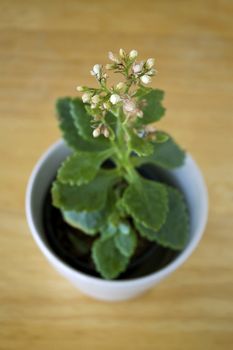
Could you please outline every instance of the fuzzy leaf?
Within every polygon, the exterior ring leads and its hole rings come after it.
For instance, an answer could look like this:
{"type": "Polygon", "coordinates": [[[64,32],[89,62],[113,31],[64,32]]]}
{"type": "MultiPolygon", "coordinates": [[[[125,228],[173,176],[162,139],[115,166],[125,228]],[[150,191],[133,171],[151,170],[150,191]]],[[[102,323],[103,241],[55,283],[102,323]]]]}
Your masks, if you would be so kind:
{"type": "Polygon", "coordinates": [[[165,133],[161,131],[157,131],[156,134],[156,138],[154,142],[157,143],[161,143],[166,142],[169,138],[169,136],[165,133]]]}
{"type": "Polygon", "coordinates": [[[138,164],[148,163],[152,163],[166,169],[170,169],[178,167],[182,165],[183,165],[185,158],[185,153],[175,142],[170,136],[169,139],[163,143],[159,143],[153,142],[154,150],[152,155],[139,159],[138,160],[138,164]]]}
{"type": "Polygon", "coordinates": [[[147,156],[153,153],[153,145],[148,141],[142,138],[137,135],[132,131],[130,132],[129,133],[129,144],[131,149],[139,156],[147,156]]]}
{"type": "Polygon", "coordinates": [[[179,191],[171,187],[167,187],[168,192],[169,204],[169,211],[167,215],[166,221],[162,227],[157,231],[151,229],[146,227],[139,222],[135,220],[135,224],[140,234],[147,239],[151,241],[155,241],[161,245],[170,248],[179,250],[183,248],[187,242],[189,227],[188,212],[183,198],[179,191]]]}
{"type": "Polygon", "coordinates": [[[108,146],[109,148],[110,143],[109,139],[107,139],[102,135],[101,134],[98,138],[94,139],[92,133],[93,133],[93,129],[91,126],[92,119],[93,119],[91,115],[88,114],[85,108],[85,106],[81,99],[77,98],[70,102],[71,114],[73,118],[75,126],[76,126],[79,131],[80,135],[86,140],[92,143],[94,142],[97,148],[102,150],[107,148],[108,146]]]}
{"type": "Polygon", "coordinates": [[[73,154],[66,159],[60,168],[58,172],[58,180],[63,183],[73,185],[79,185],[87,183],[93,179],[96,175],[103,161],[107,159],[111,154],[113,150],[109,149],[108,150],[97,152],[81,152],[79,151],[73,154]]]}
{"type": "Polygon", "coordinates": [[[141,99],[146,95],[152,91],[153,89],[148,87],[142,86],[136,91],[136,92],[133,96],[133,97],[137,97],[137,98],[141,99]]]}
{"type": "Polygon", "coordinates": [[[131,227],[127,224],[119,224],[116,235],[115,234],[114,240],[115,238],[115,243],[120,252],[127,257],[131,257],[133,254],[135,250],[137,243],[137,237],[135,233],[131,227]]]}
{"type": "Polygon", "coordinates": [[[162,90],[154,89],[147,93],[149,94],[144,95],[140,98],[145,106],[142,107],[143,114],[143,118],[138,118],[137,123],[139,125],[152,123],[157,121],[161,119],[161,118],[165,113],[165,108],[162,106],[161,101],[162,101],[164,96],[164,92],[162,90]]]}
{"type": "Polygon", "coordinates": [[[79,131],[75,125],[74,122],[73,118],[70,112],[70,107],[71,99],[67,97],[68,98],[62,98],[57,101],[56,106],[57,113],[59,121],[59,126],[62,132],[63,137],[66,142],[69,146],[75,150],[86,151],[96,151],[105,149],[103,147],[99,147],[95,142],[95,140],[92,141],[94,142],[89,142],[82,138],[80,135],[79,131]]]}
{"type": "Polygon", "coordinates": [[[125,270],[129,262],[129,258],[122,254],[116,246],[115,243],[114,237],[110,237],[108,238],[100,238],[95,241],[92,248],[92,257],[94,262],[96,266],[97,271],[106,279],[111,279],[116,278],[119,274],[125,270]]]}
{"type": "Polygon", "coordinates": [[[73,211],[64,211],[62,212],[64,220],[70,225],[83,231],[87,234],[92,235],[96,235],[105,224],[114,207],[115,201],[115,197],[114,192],[110,191],[104,208],[98,211],[97,210],[93,211],[79,211],[81,212],[73,211]]]}
{"type": "Polygon", "coordinates": [[[66,184],[61,183],[57,180],[53,183],[52,190],[53,205],[57,207],[66,211],[93,211],[102,209],[105,205],[109,189],[117,179],[118,175],[115,170],[100,170],[96,177],[90,182],[86,184],[79,186],[73,186],[66,184]]]}
{"type": "Polygon", "coordinates": [[[130,215],[136,220],[147,227],[157,230],[163,225],[166,219],[168,208],[168,204],[167,191],[165,186],[157,182],[140,178],[138,180],[128,186],[123,195],[123,204],[130,215]]]}
{"type": "Polygon", "coordinates": [[[70,110],[71,98],[65,97],[59,99],[56,104],[56,109],[59,122],[59,126],[62,132],[62,136],[68,145],[75,150],[91,152],[96,152],[107,148],[102,146],[104,145],[100,145],[94,139],[89,141],[85,140],[80,134],[80,132],[78,128],[75,124],[70,110]]]}

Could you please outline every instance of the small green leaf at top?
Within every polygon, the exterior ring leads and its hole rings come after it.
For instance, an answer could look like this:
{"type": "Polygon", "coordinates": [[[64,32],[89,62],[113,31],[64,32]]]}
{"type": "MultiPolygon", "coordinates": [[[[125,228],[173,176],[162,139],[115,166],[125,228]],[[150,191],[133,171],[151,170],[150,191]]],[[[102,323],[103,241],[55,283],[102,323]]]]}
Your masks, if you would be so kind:
{"type": "Polygon", "coordinates": [[[108,279],[113,279],[117,277],[126,269],[129,262],[129,258],[122,254],[116,246],[114,237],[110,237],[106,238],[101,237],[95,241],[92,247],[92,258],[95,264],[97,270],[103,278],[108,279]]]}
{"type": "Polygon", "coordinates": [[[140,137],[133,131],[129,131],[129,143],[131,150],[132,150],[139,156],[148,156],[153,153],[153,146],[150,141],[143,139],[145,138],[140,137]]]}
{"type": "Polygon", "coordinates": [[[163,226],[157,231],[144,226],[139,221],[135,220],[136,227],[141,235],[142,236],[150,241],[154,241],[163,246],[171,248],[176,250],[180,250],[184,248],[186,244],[188,239],[189,229],[189,222],[188,211],[186,205],[182,196],[178,190],[171,187],[167,187],[168,192],[169,204],[169,209],[166,220],[163,226]]]}
{"type": "Polygon", "coordinates": [[[136,92],[133,96],[133,97],[137,97],[137,98],[141,99],[151,92],[153,89],[149,87],[141,86],[136,92]]]}
{"type": "Polygon", "coordinates": [[[128,214],[145,226],[156,230],[160,229],[164,223],[166,219],[168,208],[168,198],[167,191],[165,186],[157,182],[149,180],[140,177],[133,182],[129,184],[123,195],[123,204],[127,210],[128,214]]]}
{"type": "Polygon", "coordinates": [[[184,164],[185,156],[185,151],[181,149],[179,145],[167,134],[168,138],[165,142],[153,142],[153,148],[154,148],[153,152],[150,156],[139,159],[138,158],[138,163],[139,165],[145,163],[152,163],[162,168],[167,169],[172,169],[183,165],[184,164]]]}
{"type": "Polygon", "coordinates": [[[87,183],[93,179],[96,175],[101,165],[112,153],[112,149],[108,149],[104,151],[94,152],[83,152],[79,151],[73,154],[64,161],[58,172],[58,180],[65,184],[75,185],[79,185],[87,183]]]}
{"type": "Polygon", "coordinates": [[[102,209],[105,205],[107,198],[108,193],[110,188],[111,188],[118,178],[118,173],[114,170],[100,170],[96,177],[91,181],[87,184],[82,185],[78,186],[74,185],[64,184],[57,180],[53,183],[52,190],[52,197],[54,206],[66,211],[93,211],[102,209]]]}
{"type": "Polygon", "coordinates": [[[170,136],[169,139],[166,141],[162,143],[154,143],[154,149],[153,153],[149,158],[157,165],[162,167],[166,169],[170,169],[178,167],[182,165],[183,165],[185,157],[185,153],[175,142],[170,136]]]}
{"type": "Polygon", "coordinates": [[[165,133],[161,131],[156,131],[155,137],[156,135],[156,137],[154,141],[156,143],[162,143],[166,142],[169,138],[169,136],[165,133]]]}
{"type": "Polygon", "coordinates": [[[157,121],[161,119],[161,118],[165,113],[165,109],[162,105],[161,101],[162,101],[164,96],[164,92],[161,90],[157,89],[153,89],[147,94],[142,96],[139,100],[139,102],[141,98],[142,104],[143,118],[138,118],[137,124],[140,125],[145,124],[149,124],[157,121]]]}
{"type": "Polygon", "coordinates": [[[124,224],[120,223],[119,223],[118,227],[117,232],[114,238],[115,239],[115,243],[120,252],[127,257],[131,257],[133,254],[137,245],[137,237],[135,233],[130,225],[125,223],[124,224]]]}

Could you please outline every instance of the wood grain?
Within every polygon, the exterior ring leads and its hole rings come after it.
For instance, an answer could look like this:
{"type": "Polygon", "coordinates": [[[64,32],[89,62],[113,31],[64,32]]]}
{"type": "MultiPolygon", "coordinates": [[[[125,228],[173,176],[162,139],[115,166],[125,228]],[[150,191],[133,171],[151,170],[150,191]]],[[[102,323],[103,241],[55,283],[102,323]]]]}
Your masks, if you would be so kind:
{"type": "Polygon", "coordinates": [[[232,232],[233,216],[233,158],[232,116],[233,100],[233,48],[232,1],[201,0],[197,1],[139,1],[33,0],[0,0],[0,114],[1,122],[0,137],[1,167],[0,178],[1,190],[0,215],[0,349],[44,349],[89,349],[101,350],[122,349],[165,350],[230,349],[233,341],[233,268],[233,236],[232,232]],[[159,73],[153,85],[166,90],[167,117],[159,123],[193,154],[203,170],[209,190],[210,204],[209,222],[201,244],[186,264],[169,279],[142,297],[128,302],[111,304],[94,301],[82,295],[61,277],[49,266],[31,238],[25,218],[24,207],[25,187],[32,168],[40,154],[60,136],[54,116],[54,101],[58,96],[75,95],[75,85],[93,84],[89,71],[93,64],[107,61],[106,54],[111,49],[116,51],[121,47],[126,49],[137,48],[142,57],[155,57],[159,73]]]}

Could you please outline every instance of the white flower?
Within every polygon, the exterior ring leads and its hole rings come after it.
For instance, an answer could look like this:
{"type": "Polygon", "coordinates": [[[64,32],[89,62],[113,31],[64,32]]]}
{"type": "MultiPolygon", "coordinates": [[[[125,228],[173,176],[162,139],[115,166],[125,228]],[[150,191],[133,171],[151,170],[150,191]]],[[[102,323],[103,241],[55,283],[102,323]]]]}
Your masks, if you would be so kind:
{"type": "Polygon", "coordinates": [[[129,54],[129,58],[132,60],[133,60],[138,56],[138,52],[135,50],[131,50],[129,54]]]}
{"type": "Polygon", "coordinates": [[[147,75],[143,75],[140,79],[141,79],[142,83],[147,84],[149,84],[151,81],[151,77],[147,75]]]}
{"type": "Polygon", "coordinates": [[[101,74],[102,68],[103,67],[99,64],[95,64],[93,67],[93,69],[91,71],[91,75],[95,76],[99,79],[101,74]]]}
{"type": "Polygon", "coordinates": [[[85,93],[82,95],[82,99],[83,103],[87,103],[90,102],[91,98],[91,97],[90,93],[85,93]]]}
{"type": "Polygon", "coordinates": [[[110,98],[110,102],[114,105],[118,103],[121,99],[119,95],[117,94],[112,94],[110,98]]]}
{"type": "Polygon", "coordinates": [[[133,72],[136,74],[140,73],[142,70],[144,62],[139,62],[141,63],[135,63],[132,68],[133,72]]]}
{"type": "Polygon", "coordinates": [[[120,63],[119,59],[110,51],[108,54],[109,59],[114,62],[116,63],[120,63]]]}
{"type": "Polygon", "coordinates": [[[97,104],[99,104],[97,103],[101,100],[100,99],[99,95],[94,95],[91,99],[92,103],[97,104]]]}
{"type": "Polygon", "coordinates": [[[125,112],[131,112],[131,113],[135,111],[136,109],[136,105],[134,101],[129,99],[128,99],[124,100],[124,102],[123,107],[125,112]]]}
{"type": "Polygon", "coordinates": [[[149,70],[150,69],[153,67],[154,63],[154,58],[150,58],[149,59],[148,58],[146,62],[146,66],[149,70]]]}
{"type": "Polygon", "coordinates": [[[93,137],[96,138],[100,135],[100,129],[98,126],[95,130],[94,128],[93,135],[93,137]]]}

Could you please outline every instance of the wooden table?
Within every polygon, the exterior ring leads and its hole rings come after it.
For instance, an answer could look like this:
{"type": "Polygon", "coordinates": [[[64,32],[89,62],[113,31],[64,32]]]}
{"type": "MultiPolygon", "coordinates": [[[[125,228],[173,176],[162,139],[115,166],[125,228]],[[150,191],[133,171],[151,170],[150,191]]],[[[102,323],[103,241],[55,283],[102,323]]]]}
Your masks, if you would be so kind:
{"type": "Polygon", "coordinates": [[[41,349],[110,350],[114,349],[169,350],[230,349],[233,341],[233,252],[233,197],[233,138],[232,134],[233,52],[232,42],[233,32],[232,19],[233,1],[166,1],[109,1],[0,0],[0,70],[1,166],[0,181],[1,185],[0,278],[0,349],[41,349]],[[60,137],[54,114],[54,101],[58,96],[75,95],[75,85],[95,84],[88,72],[94,63],[107,62],[106,54],[110,50],[117,51],[120,47],[138,50],[142,58],[155,57],[159,74],[152,84],[166,90],[167,117],[160,123],[160,127],[170,132],[195,158],[203,170],[209,190],[210,208],[208,225],[201,244],[186,264],[171,277],[142,297],[131,301],[114,304],[99,302],[82,295],[60,276],[49,266],[31,238],[25,217],[24,205],[25,189],[29,175],[37,159],[46,148],[60,137]]]}

